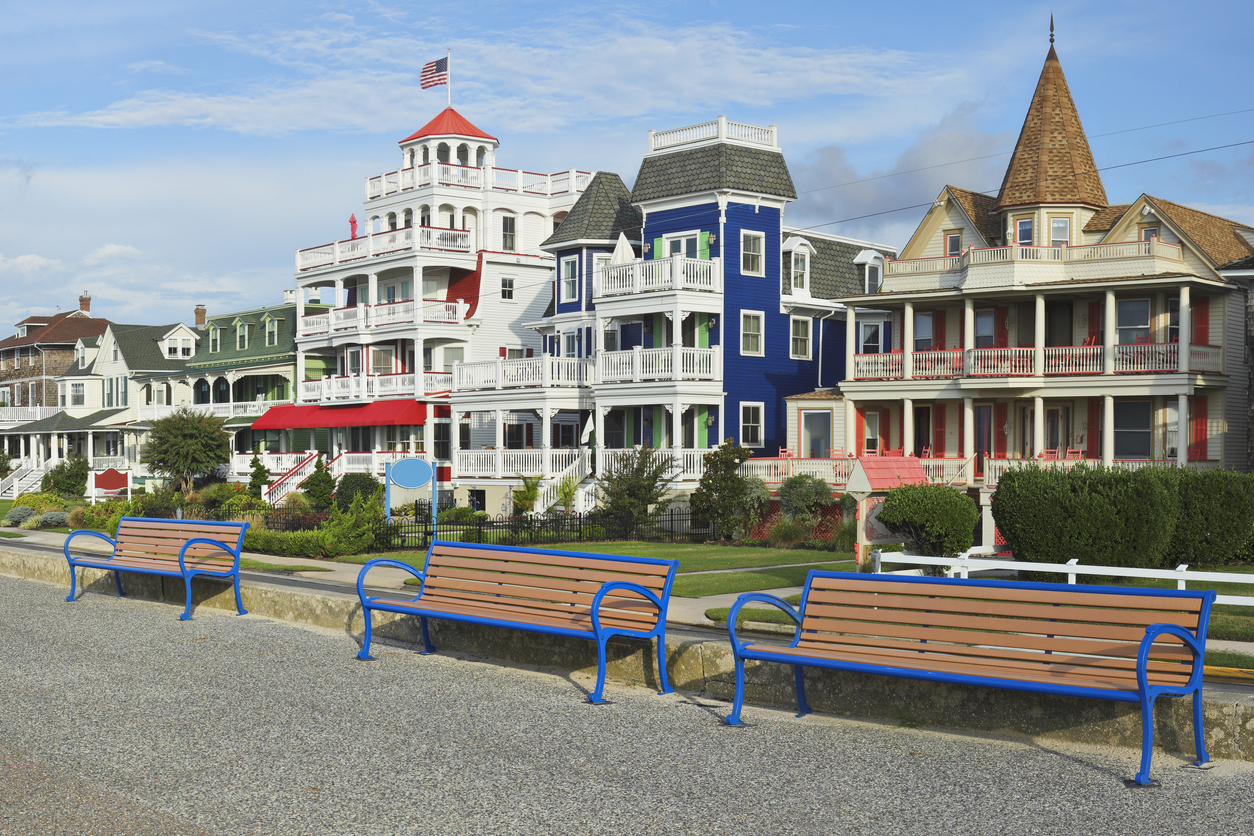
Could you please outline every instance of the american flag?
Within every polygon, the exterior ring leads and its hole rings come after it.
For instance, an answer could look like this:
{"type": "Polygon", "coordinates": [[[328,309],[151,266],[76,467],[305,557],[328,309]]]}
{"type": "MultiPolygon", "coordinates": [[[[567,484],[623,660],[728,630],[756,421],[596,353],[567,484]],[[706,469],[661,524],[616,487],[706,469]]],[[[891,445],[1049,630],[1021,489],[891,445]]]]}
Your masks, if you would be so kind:
{"type": "Polygon", "coordinates": [[[424,89],[435,86],[443,85],[448,83],[448,57],[430,62],[423,67],[420,78],[421,87],[424,89]]]}

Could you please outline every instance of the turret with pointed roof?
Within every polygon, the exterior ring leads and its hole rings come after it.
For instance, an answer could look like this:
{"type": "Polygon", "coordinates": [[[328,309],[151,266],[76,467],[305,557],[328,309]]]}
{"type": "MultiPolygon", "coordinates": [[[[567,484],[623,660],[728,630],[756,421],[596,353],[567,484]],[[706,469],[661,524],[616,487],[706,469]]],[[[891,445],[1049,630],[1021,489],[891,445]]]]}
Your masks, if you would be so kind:
{"type": "Polygon", "coordinates": [[[639,244],[641,237],[642,212],[631,203],[631,194],[618,174],[610,172],[598,172],[592,179],[584,192],[572,207],[566,217],[550,237],[541,244],[542,249],[551,250],[560,245],[569,245],[575,242],[596,242],[613,244],[623,232],[630,242],[639,244]]]}

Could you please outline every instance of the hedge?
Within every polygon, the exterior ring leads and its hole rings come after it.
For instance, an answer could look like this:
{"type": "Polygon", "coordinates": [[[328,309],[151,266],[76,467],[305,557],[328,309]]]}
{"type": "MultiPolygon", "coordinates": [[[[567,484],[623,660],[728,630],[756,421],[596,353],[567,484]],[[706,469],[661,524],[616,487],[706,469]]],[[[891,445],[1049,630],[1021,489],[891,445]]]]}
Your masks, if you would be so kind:
{"type": "Polygon", "coordinates": [[[878,519],[892,531],[905,539],[911,550],[918,554],[938,556],[952,555],[970,550],[974,540],[974,530],[979,518],[979,511],[974,501],[968,496],[944,485],[906,485],[889,491],[878,514],[878,519]]]}
{"type": "Polygon", "coordinates": [[[275,531],[250,527],[245,533],[243,547],[244,551],[294,557],[322,558],[323,554],[323,533],[319,531],[275,531]]]}

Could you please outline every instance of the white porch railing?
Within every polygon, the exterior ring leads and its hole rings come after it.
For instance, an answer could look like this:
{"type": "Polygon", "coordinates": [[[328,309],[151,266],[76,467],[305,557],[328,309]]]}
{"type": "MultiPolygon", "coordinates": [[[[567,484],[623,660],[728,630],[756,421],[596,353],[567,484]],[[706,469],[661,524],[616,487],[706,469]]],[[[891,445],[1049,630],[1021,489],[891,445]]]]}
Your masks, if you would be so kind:
{"type": "Polygon", "coordinates": [[[434,162],[390,172],[366,179],[365,192],[367,200],[431,185],[433,176],[439,185],[482,190],[486,189],[510,192],[522,191],[528,193],[549,196],[569,192],[573,180],[576,191],[583,192],[591,178],[590,172],[572,170],[549,174],[489,167],[472,167],[449,163],[434,162]]]}
{"type": "MultiPolygon", "coordinates": [[[[566,479],[573,479],[580,484],[590,475],[590,450],[586,448],[554,450],[550,451],[553,476],[542,486],[540,494],[533,508],[538,513],[546,511],[558,502],[558,489],[566,479]]],[[[580,506],[580,498],[578,490],[575,499],[575,510],[583,510],[580,506]]]]}
{"type": "Polygon", "coordinates": [[[603,383],[630,381],[673,380],[722,380],[722,369],[720,348],[696,348],[674,346],[667,348],[644,349],[638,347],[627,351],[602,352],[597,355],[598,382],[603,383]]]}
{"type": "Polygon", "coordinates": [[[420,246],[425,249],[435,249],[448,251],[471,252],[471,232],[467,230],[460,230],[419,227],[419,234],[420,246]]]}
{"type": "Polygon", "coordinates": [[[416,324],[420,322],[435,323],[457,323],[465,319],[470,305],[461,299],[449,301],[425,299],[420,302],[410,299],[371,305],[365,304],[335,308],[325,313],[309,315],[301,317],[300,336],[309,336],[341,330],[416,324]]]}
{"type": "MultiPolygon", "coordinates": [[[[985,486],[991,486],[997,484],[1002,475],[1011,470],[1034,466],[1046,469],[1054,469],[1069,470],[1081,464],[1091,468],[1102,467],[1102,459],[998,459],[986,458],[983,465],[985,486]]],[[[1131,471],[1149,467],[1172,468],[1180,466],[1176,460],[1147,459],[1117,459],[1112,462],[1108,469],[1131,471]]],[[[1190,461],[1183,466],[1190,470],[1209,470],[1215,467],[1217,463],[1206,461],[1190,461]]]]}
{"type": "Polygon", "coordinates": [[[934,484],[967,484],[971,482],[973,458],[940,458],[930,457],[921,459],[922,466],[930,482],[934,484]]]}
{"type": "Polygon", "coordinates": [[[330,330],[330,313],[306,314],[301,317],[300,330],[300,335],[308,335],[325,333],[330,330]]]}
{"type": "Polygon", "coordinates": [[[1222,348],[1218,346],[1200,345],[1195,344],[1189,346],[1189,369],[1194,372],[1213,373],[1222,373],[1223,369],[1222,360],[1222,348]]]}
{"type": "Polygon", "coordinates": [[[27,423],[51,417],[60,411],[60,407],[40,407],[2,406],[0,410],[0,423],[27,423]]]}
{"type": "Polygon", "coordinates": [[[1061,347],[1044,347],[1044,375],[1079,375],[1102,374],[1104,365],[1104,348],[1100,346],[1063,346],[1061,347]]]}
{"type": "Polygon", "coordinates": [[[423,376],[424,384],[424,390],[426,394],[440,394],[449,392],[451,389],[453,376],[451,372],[424,372],[423,376]]]}
{"type": "Polygon", "coordinates": [[[511,359],[500,359],[467,363],[455,363],[452,374],[452,384],[454,391],[531,387],[579,387],[589,385],[592,360],[543,356],[538,357],[511,359]]]}
{"type": "Polygon", "coordinates": [[[1034,348],[991,348],[989,349],[975,349],[970,352],[968,376],[1031,376],[1034,371],[1034,348]]]}
{"type": "MultiPolygon", "coordinates": [[[[703,472],[703,456],[711,450],[701,449],[661,448],[657,452],[670,461],[669,475],[674,479],[686,481],[699,479],[703,472]]],[[[598,473],[605,473],[609,468],[617,466],[620,460],[627,455],[635,455],[635,450],[628,448],[621,449],[598,449],[598,473]]]]}
{"type": "Polygon", "coordinates": [[[858,354],[854,356],[854,379],[901,379],[903,375],[903,355],[898,352],[888,353],[858,354]]]}
{"type": "Polygon", "coordinates": [[[1173,372],[1179,368],[1178,355],[1178,344],[1171,343],[1161,344],[1122,344],[1114,346],[1114,371],[1119,372],[1173,372]]]}
{"type": "Polygon", "coordinates": [[[560,449],[546,447],[530,449],[481,449],[453,451],[453,478],[493,478],[510,479],[520,475],[554,478],[582,467],[586,470],[589,463],[589,448],[560,449]]]}
{"type": "Polygon", "coordinates": [[[917,378],[951,378],[963,376],[964,368],[964,352],[960,349],[952,350],[936,350],[916,351],[912,353],[913,376],[917,378]]]}
{"type": "Polygon", "coordinates": [[[0,499],[7,498],[16,498],[17,492],[17,487],[34,469],[31,464],[24,462],[17,463],[13,471],[2,479],[0,479],[0,499]]]}
{"type": "Polygon", "coordinates": [[[886,276],[957,271],[972,265],[1004,263],[1016,261],[1039,262],[1077,262],[1154,257],[1178,261],[1182,260],[1180,245],[1162,242],[1156,238],[1149,241],[1130,241],[1091,245],[1060,247],[1026,246],[1017,245],[972,249],[958,256],[926,258],[890,261],[886,265],[886,276]]]}
{"type": "Polygon", "coordinates": [[[413,372],[384,375],[363,375],[327,377],[320,380],[304,381],[300,384],[299,395],[302,403],[367,400],[376,398],[391,399],[414,397],[419,394],[416,390],[416,376],[413,372]]]}
{"type": "Polygon", "coordinates": [[[811,475],[821,479],[831,485],[845,485],[853,466],[854,459],[846,458],[765,458],[753,457],[741,464],[740,471],[741,476],[758,478],[769,484],[779,484],[789,477],[801,474],[811,475]]]}
{"type": "Polygon", "coordinates": [[[624,264],[606,266],[594,273],[593,297],[637,294],[643,292],[677,290],[689,290],[715,292],[722,292],[722,279],[721,258],[697,259],[680,256],[670,256],[662,258],[639,260],[624,264]]]}

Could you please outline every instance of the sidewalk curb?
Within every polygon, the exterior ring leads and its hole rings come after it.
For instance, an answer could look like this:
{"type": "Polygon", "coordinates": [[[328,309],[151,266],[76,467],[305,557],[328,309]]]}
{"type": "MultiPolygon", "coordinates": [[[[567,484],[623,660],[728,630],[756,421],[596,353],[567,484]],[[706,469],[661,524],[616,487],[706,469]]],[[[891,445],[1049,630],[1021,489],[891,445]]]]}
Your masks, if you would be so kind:
{"type": "MultiPolygon", "coordinates": [[[[1034,694],[869,675],[806,669],[807,697],[815,711],[907,726],[918,725],[1140,747],[1140,709],[1138,704],[1034,694]]],[[[595,675],[596,655],[594,642],[441,620],[430,620],[431,637],[438,649],[503,660],[509,663],[595,675]]],[[[267,584],[249,579],[240,584],[245,607],[252,615],[345,632],[345,653],[357,653],[363,628],[361,606],[354,590],[338,593],[267,584]]],[[[729,702],[734,693],[734,660],[727,641],[699,631],[672,628],[666,642],[667,673],[674,688],[729,702]]],[[[1206,744],[1214,757],[1254,761],[1254,688],[1208,682],[1204,704],[1206,744]]],[[[788,665],[748,662],[746,700],[749,705],[794,708],[793,670],[788,665]]],[[[0,543],[0,574],[69,587],[69,568],[62,557],[19,549],[0,543]]],[[[1193,759],[1191,701],[1162,699],[1156,705],[1156,743],[1159,749],[1193,759]]],[[[652,645],[616,639],[609,644],[608,673],[614,680],[658,688],[652,645]]],[[[182,580],[130,574],[125,582],[127,595],[183,606],[182,580]]],[[[417,648],[421,643],[418,618],[378,612],[375,616],[375,636],[417,648]]],[[[195,607],[235,612],[234,596],[229,584],[199,579],[192,582],[195,607]]],[[[111,572],[80,569],[80,595],[115,594],[111,572]]]]}

